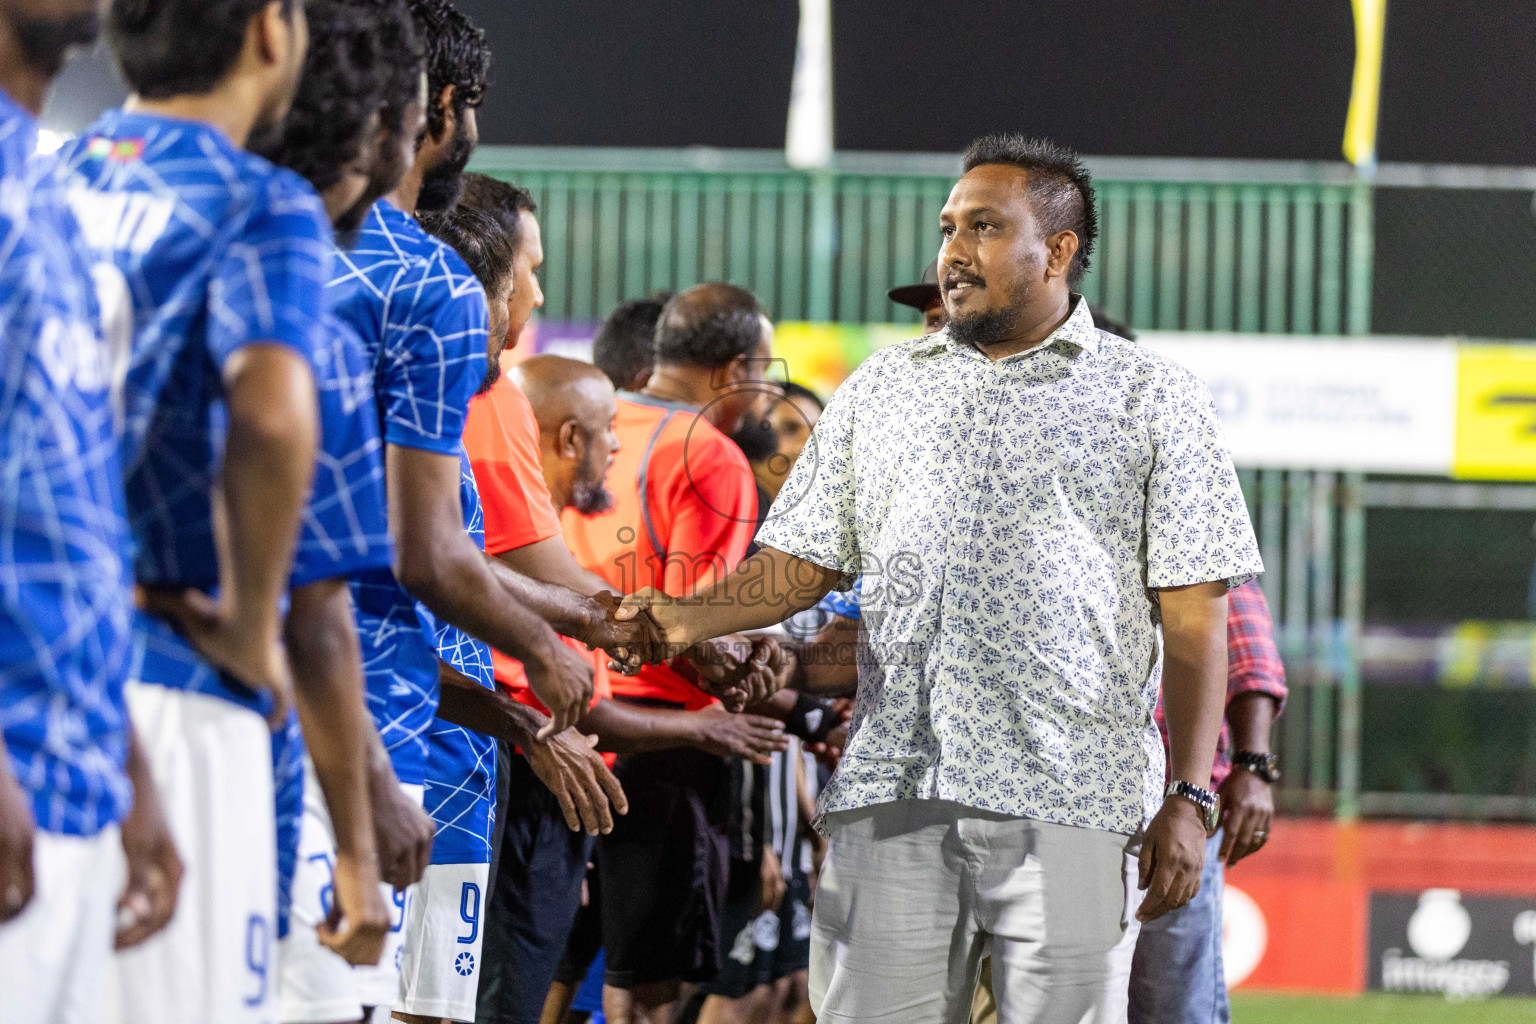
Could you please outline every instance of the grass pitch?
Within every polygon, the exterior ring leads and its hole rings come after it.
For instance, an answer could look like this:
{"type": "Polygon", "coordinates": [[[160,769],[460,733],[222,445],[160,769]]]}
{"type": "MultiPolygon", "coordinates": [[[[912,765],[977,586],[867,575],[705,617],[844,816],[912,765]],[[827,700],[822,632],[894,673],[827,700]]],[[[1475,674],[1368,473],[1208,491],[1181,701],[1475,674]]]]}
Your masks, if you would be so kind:
{"type": "Polygon", "coordinates": [[[1232,1024],[1531,1024],[1536,1021],[1536,999],[1507,998],[1483,1001],[1449,1002],[1442,997],[1370,994],[1354,997],[1304,996],[1236,993],[1232,997],[1232,1024]]]}

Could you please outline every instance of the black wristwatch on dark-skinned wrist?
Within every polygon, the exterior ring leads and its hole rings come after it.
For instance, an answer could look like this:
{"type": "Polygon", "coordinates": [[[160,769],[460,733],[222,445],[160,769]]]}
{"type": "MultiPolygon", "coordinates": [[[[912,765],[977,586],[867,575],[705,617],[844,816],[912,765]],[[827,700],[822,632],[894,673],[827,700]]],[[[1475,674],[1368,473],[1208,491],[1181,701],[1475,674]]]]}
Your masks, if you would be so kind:
{"type": "Polygon", "coordinates": [[[1232,761],[1234,768],[1246,770],[1257,776],[1265,782],[1272,785],[1281,779],[1278,757],[1272,753],[1261,753],[1245,751],[1234,752],[1232,761]]]}

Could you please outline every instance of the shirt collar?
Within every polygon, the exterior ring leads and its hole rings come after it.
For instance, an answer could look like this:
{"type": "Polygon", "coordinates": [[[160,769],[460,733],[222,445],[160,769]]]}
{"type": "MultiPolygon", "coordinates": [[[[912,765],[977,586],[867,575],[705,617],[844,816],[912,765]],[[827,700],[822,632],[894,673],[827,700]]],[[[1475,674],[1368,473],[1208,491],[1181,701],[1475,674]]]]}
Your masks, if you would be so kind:
{"type": "MultiPolygon", "coordinates": [[[[1074,304],[1070,316],[1039,346],[1005,358],[999,362],[1015,361],[1041,349],[1055,349],[1070,358],[1081,352],[1096,356],[1100,346],[1100,333],[1094,323],[1088,302],[1080,295],[1073,294],[1070,298],[1074,304]]],[[[946,350],[959,354],[982,355],[967,346],[963,346],[953,340],[946,329],[912,343],[911,354],[914,358],[933,355],[946,350]]]]}

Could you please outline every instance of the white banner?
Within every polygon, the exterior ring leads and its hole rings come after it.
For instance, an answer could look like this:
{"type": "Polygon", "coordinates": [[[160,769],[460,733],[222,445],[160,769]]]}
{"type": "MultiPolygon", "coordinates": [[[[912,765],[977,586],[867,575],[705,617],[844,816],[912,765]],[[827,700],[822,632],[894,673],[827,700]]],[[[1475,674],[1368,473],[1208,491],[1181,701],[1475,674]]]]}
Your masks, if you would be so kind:
{"type": "Polygon", "coordinates": [[[1303,468],[1447,475],[1454,464],[1458,354],[1454,341],[1375,337],[1302,338],[1256,335],[1144,331],[1137,341],[1196,372],[1212,390],[1236,464],[1246,467],[1303,468]]]}

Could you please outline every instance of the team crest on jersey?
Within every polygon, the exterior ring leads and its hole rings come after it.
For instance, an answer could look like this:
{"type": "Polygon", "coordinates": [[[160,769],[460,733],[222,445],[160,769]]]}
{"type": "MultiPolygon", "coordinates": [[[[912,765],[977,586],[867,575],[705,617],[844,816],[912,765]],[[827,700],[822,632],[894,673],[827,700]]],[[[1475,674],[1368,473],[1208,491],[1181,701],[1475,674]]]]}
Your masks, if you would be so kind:
{"type": "Polygon", "coordinates": [[[113,140],[105,137],[95,137],[88,143],[87,152],[90,158],[126,162],[138,160],[144,152],[145,144],[142,139],[113,140]]]}

